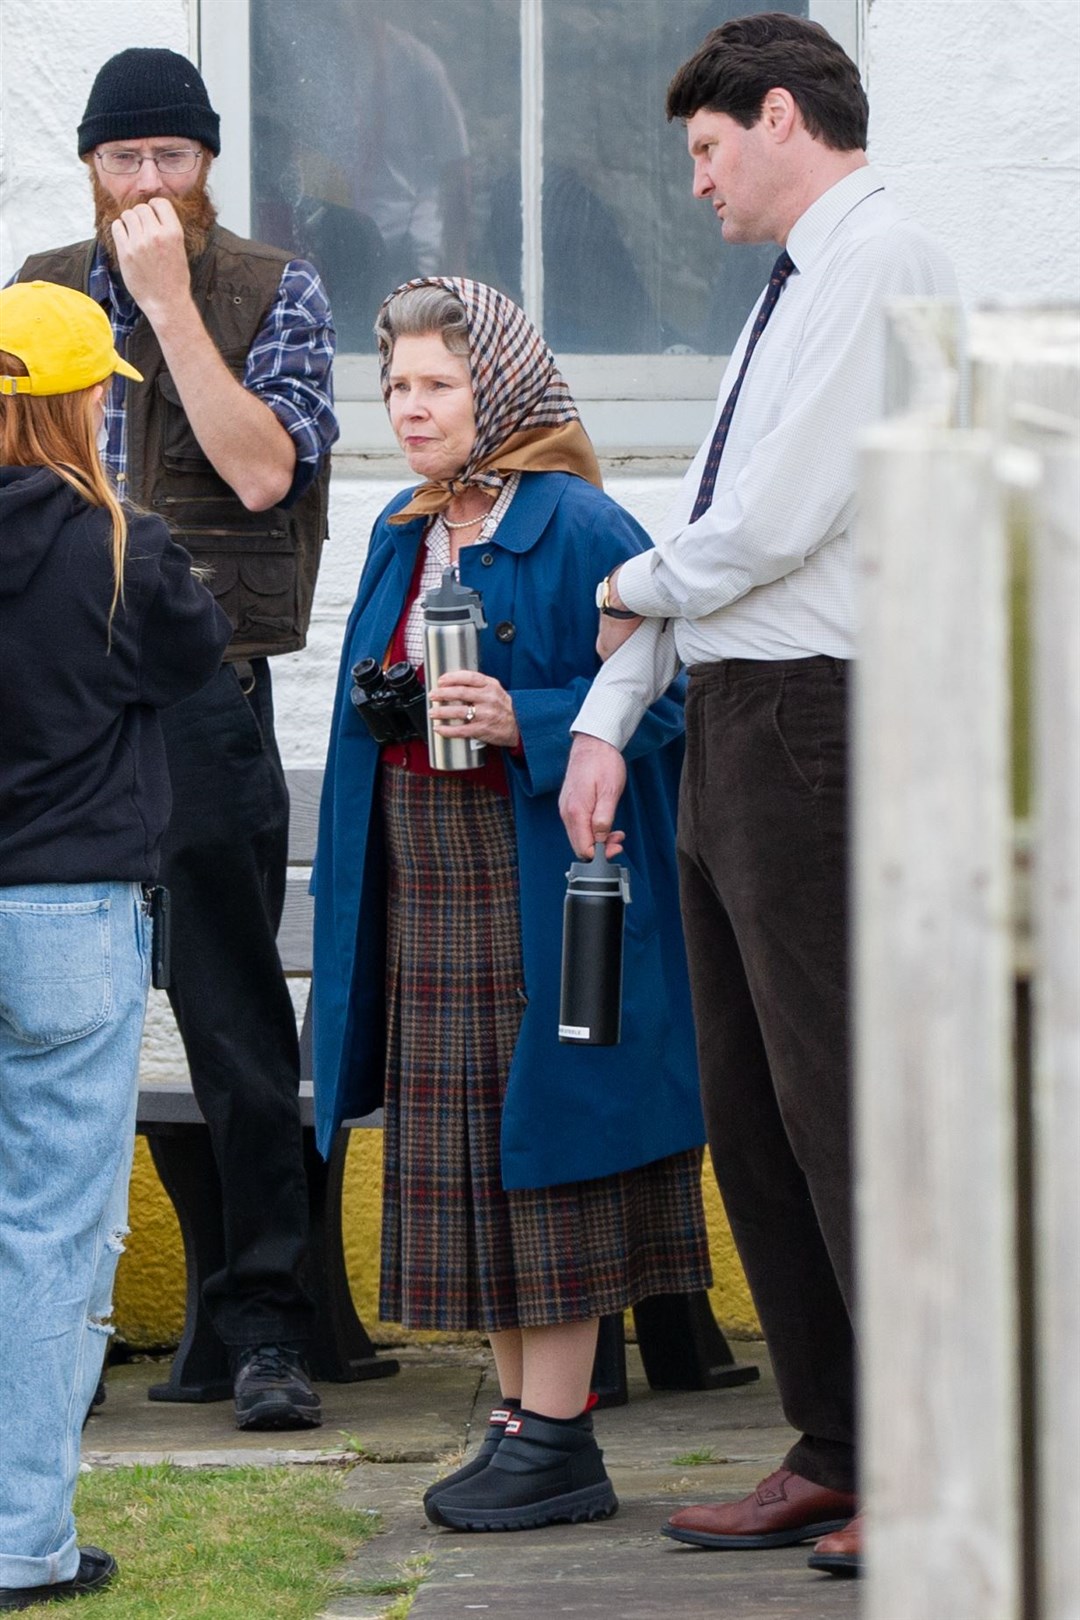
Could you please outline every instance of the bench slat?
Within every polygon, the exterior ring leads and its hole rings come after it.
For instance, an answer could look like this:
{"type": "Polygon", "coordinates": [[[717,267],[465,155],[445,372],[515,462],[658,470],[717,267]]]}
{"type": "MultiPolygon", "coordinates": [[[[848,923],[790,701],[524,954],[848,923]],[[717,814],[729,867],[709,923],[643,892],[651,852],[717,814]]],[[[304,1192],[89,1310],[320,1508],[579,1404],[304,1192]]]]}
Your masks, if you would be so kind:
{"type": "Polygon", "coordinates": [[[313,898],[307,891],[308,878],[306,874],[287,880],[283,914],[277,937],[277,942],[284,972],[291,976],[311,976],[312,965],[313,898]]]}
{"type": "MultiPolygon", "coordinates": [[[[153,1082],[140,1087],[137,1114],[137,1129],[140,1134],[153,1134],[148,1128],[160,1125],[202,1125],[204,1120],[188,1082],[153,1082]]],[[[301,1081],[299,1094],[302,1126],[310,1127],[314,1125],[313,1087],[310,1081],[301,1081]]],[[[382,1124],[382,1110],[378,1109],[367,1116],[343,1121],[343,1129],[376,1128],[382,1124]]]]}
{"type": "Polygon", "coordinates": [[[288,860],[291,865],[310,865],[313,861],[316,844],[319,802],[323,772],[313,768],[290,768],[285,772],[290,801],[290,814],[288,860]]]}

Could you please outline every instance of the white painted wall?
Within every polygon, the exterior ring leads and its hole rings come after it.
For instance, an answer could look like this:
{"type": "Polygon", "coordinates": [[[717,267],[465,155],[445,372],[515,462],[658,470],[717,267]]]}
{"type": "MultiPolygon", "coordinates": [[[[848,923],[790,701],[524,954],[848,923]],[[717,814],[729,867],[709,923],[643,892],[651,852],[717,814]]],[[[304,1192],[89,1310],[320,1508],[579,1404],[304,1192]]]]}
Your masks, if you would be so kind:
{"type": "Polygon", "coordinates": [[[1075,299],[1080,295],[1080,9],[1075,0],[867,0],[867,82],[871,106],[871,154],[909,214],[920,219],[952,254],[966,300],[1017,302],[1075,299]]]}
{"type": "MultiPolygon", "coordinates": [[[[1080,101],[1080,6],[1064,0],[867,0],[866,71],[872,106],[872,154],[910,214],[925,223],[954,256],[966,299],[1020,301],[1075,299],[1080,291],[1080,211],[1076,206],[1080,153],[1077,112],[1080,101]]],[[[195,0],[1,0],[0,25],[0,279],[7,280],[28,252],[88,235],[91,221],[87,180],[75,152],[75,132],[94,73],[107,56],[130,45],[165,45],[194,56],[199,42],[195,0]]],[[[335,470],[331,510],[331,539],[324,557],[308,649],[276,662],[278,731],[286,764],[321,764],[341,634],[373,518],[400,481],[367,475],[359,458],[335,470]]],[[[609,476],[608,487],[647,527],[664,509],[675,473],[664,476],[609,476]]],[[[159,1068],[171,1062],[160,1016],[153,1019],[150,1057],[159,1068]]]]}
{"type": "Polygon", "coordinates": [[[90,234],[89,183],[76,151],[76,133],[96,71],[111,55],[130,46],[167,47],[192,56],[197,48],[196,0],[0,0],[0,282],[6,282],[27,254],[90,234]]]}

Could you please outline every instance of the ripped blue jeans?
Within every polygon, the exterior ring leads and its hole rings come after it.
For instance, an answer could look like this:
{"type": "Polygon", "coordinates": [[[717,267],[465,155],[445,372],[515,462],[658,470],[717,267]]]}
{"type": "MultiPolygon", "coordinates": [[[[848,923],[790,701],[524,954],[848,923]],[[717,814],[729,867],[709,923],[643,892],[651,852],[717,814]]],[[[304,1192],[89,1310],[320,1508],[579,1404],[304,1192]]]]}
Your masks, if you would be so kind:
{"type": "Polygon", "coordinates": [[[104,883],[0,887],[0,1587],[31,1587],[74,1578],[79,1560],[72,1506],[79,1467],[81,1430],[100,1373],[109,1334],[113,1279],[125,1232],[137,1096],[138,1058],[150,972],[150,936],[139,884],[104,883]]]}

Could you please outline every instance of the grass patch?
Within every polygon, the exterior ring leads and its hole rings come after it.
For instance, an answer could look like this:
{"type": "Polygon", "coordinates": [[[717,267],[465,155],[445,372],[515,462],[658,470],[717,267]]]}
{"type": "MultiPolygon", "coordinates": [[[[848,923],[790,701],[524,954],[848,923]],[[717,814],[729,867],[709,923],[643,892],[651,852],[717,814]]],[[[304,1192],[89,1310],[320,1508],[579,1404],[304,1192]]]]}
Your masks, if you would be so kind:
{"type": "Polygon", "coordinates": [[[406,1620],[411,1610],[414,1596],[419,1583],[419,1578],[408,1592],[398,1597],[385,1612],[382,1620],[406,1620]]]}
{"type": "Polygon", "coordinates": [[[402,1563],[399,1578],[375,1582],[354,1582],[348,1584],[342,1589],[349,1594],[359,1594],[384,1597],[394,1600],[384,1612],[382,1620],[406,1620],[416,1593],[430,1565],[430,1558],[425,1554],[402,1563]]]}
{"type": "Polygon", "coordinates": [[[672,1466],[681,1467],[693,1467],[716,1463],[722,1461],[711,1448],[702,1448],[681,1454],[672,1459],[672,1466]]]}
{"type": "Polygon", "coordinates": [[[94,1617],[106,1620],[311,1620],[342,1587],[333,1574],[360,1543],[375,1531],[377,1520],[343,1506],[339,1499],[347,1470],[323,1467],[195,1469],[161,1465],[92,1471],[81,1476],[75,1506],[80,1541],[105,1547],[120,1562],[121,1576],[93,1603],[94,1617]]]}
{"type": "Polygon", "coordinates": [[[370,1447],[359,1434],[348,1431],[338,1430],[342,1443],[342,1450],[358,1461],[381,1464],[393,1464],[412,1460],[407,1453],[399,1449],[383,1447],[370,1447]]]}

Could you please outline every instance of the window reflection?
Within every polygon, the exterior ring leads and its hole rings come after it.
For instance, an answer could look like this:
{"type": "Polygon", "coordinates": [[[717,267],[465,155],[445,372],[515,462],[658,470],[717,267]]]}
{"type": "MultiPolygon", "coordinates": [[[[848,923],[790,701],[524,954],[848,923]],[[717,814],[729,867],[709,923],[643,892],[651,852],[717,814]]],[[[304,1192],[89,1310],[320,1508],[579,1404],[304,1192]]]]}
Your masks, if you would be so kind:
{"type": "Polygon", "coordinates": [[[806,16],[807,0],[771,0],[764,6],[741,0],[632,0],[545,0],[544,246],[545,334],[557,352],[729,353],[775,258],[776,247],[725,247],[711,209],[691,196],[691,168],[683,126],[664,120],[665,91],[673,73],[715,26],[752,10],[780,10],[806,16]]]}
{"type": "MultiPolygon", "coordinates": [[[[371,351],[373,317],[384,294],[413,274],[466,273],[491,282],[520,301],[522,248],[520,0],[308,0],[261,0],[251,5],[252,213],[254,235],[314,259],[328,283],[342,350],[371,351]]],[[[776,249],[725,247],[710,209],[692,199],[684,130],[663,120],[664,91],[672,73],[715,25],[752,7],[741,0],[543,0],[544,56],[542,226],[545,335],[557,351],[591,353],[728,352],[767,273],[776,249]]],[[[806,0],[769,0],[768,7],[807,15],[806,0]]]]}
{"type": "Polygon", "coordinates": [[[518,147],[518,7],[491,0],[449,0],[438,8],[377,0],[310,0],[303,8],[281,0],[263,0],[251,7],[252,213],[255,235],[312,257],[328,283],[342,349],[371,350],[374,314],[385,293],[412,275],[436,273],[477,273],[473,192],[476,166],[470,132],[475,126],[483,148],[518,147]],[[494,83],[482,93],[461,26],[467,21],[481,33],[469,35],[494,83]],[[497,87],[510,81],[510,95],[497,87]]]}

